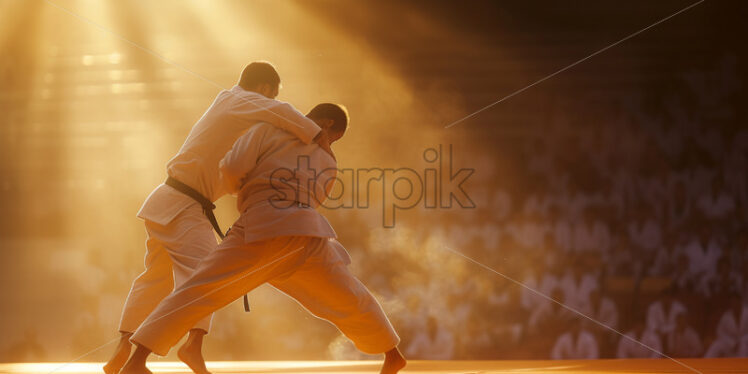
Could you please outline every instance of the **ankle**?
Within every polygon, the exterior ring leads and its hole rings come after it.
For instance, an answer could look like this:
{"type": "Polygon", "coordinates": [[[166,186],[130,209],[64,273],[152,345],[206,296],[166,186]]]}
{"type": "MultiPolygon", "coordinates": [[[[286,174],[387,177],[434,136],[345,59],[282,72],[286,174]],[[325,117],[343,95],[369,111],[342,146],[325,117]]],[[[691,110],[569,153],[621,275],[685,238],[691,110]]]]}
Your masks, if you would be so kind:
{"type": "Polygon", "coordinates": [[[395,347],[390,350],[386,352],[385,351],[385,356],[388,357],[403,357],[402,354],[397,347],[395,347]]]}
{"type": "Polygon", "coordinates": [[[145,365],[146,361],[151,352],[149,349],[141,345],[137,344],[134,352],[127,363],[130,364],[145,365]]]}
{"type": "Polygon", "coordinates": [[[201,347],[202,345],[203,337],[208,333],[204,330],[200,329],[192,329],[189,333],[188,337],[183,347],[201,347]]]}
{"type": "Polygon", "coordinates": [[[199,328],[194,328],[189,331],[188,339],[202,339],[207,333],[208,332],[204,330],[199,328]]]}

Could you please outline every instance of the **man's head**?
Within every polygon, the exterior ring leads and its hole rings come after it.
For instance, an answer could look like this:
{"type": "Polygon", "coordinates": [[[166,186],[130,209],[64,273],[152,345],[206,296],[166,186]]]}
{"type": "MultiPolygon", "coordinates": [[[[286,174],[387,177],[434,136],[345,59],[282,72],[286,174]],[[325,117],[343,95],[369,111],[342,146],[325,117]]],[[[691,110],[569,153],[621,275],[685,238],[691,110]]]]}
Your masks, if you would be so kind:
{"type": "Polygon", "coordinates": [[[341,138],[344,134],[348,126],[349,119],[347,111],[342,105],[327,103],[322,103],[314,107],[306,116],[314,121],[325,131],[327,131],[330,144],[341,138]]]}
{"type": "Polygon", "coordinates": [[[246,66],[241,75],[238,85],[244,89],[244,90],[256,92],[273,100],[278,94],[280,85],[280,79],[279,75],[275,69],[270,63],[262,61],[253,62],[246,66]]]}

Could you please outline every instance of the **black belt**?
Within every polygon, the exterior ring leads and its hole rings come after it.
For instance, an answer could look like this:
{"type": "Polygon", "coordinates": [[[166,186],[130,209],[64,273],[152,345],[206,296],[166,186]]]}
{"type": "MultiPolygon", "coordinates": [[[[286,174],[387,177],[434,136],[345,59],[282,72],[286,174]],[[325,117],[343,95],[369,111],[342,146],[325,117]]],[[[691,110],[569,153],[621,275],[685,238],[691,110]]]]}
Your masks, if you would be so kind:
{"type": "MultiPolygon", "coordinates": [[[[171,177],[167,177],[165,184],[188,196],[197,202],[202,206],[203,212],[210,222],[215,231],[221,239],[225,239],[225,234],[221,231],[213,211],[217,207],[211,201],[196,190],[176,179],[171,177]]],[[[244,308],[248,313],[250,310],[248,296],[244,294],[244,308]]]]}

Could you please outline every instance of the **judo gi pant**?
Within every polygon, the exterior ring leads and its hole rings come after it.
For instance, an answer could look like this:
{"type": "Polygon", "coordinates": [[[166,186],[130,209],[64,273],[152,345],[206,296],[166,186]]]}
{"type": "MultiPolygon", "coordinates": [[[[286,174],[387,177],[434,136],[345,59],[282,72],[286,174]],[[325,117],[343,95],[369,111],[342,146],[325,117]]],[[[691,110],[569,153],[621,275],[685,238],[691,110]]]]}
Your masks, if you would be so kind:
{"type": "Polygon", "coordinates": [[[173,293],[164,299],[131,338],[132,342],[142,345],[159,355],[165,355],[196,322],[266,282],[294,299],[315,316],[330,321],[362,351],[373,354],[385,352],[397,346],[399,338],[378,302],[363,284],[349,272],[346,259],[329,239],[298,236],[286,236],[245,244],[243,231],[239,225],[234,225],[226,239],[202,261],[193,275],[173,293]]]}
{"type": "MultiPolygon", "coordinates": [[[[177,287],[183,284],[195,270],[200,261],[217,246],[217,242],[212,227],[197,203],[180,212],[168,225],[162,225],[146,220],[145,225],[147,234],[145,262],[145,271],[134,280],[123,310],[119,327],[120,332],[134,332],[161,301],[177,287]]],[[[189,328],[198,328],[209,332],[212,316],[207,314],[200,320],[196,320],[189,328]]]]}

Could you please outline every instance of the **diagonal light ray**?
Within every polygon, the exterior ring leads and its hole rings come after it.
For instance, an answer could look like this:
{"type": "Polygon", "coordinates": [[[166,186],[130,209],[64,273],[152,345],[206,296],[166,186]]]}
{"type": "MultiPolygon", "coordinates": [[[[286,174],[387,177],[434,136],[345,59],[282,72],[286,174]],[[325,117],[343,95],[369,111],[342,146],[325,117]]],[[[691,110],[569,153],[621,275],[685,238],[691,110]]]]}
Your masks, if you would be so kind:
{"type": "MultiPolygon", "coordinates": [[[[129,39],[123,35],[107,28],[96,22],[90,19],[80,15],[72,11],[49,0],[45,0],[45,2],[77,19],[94,27],[150,55],[163,62],[187,73],[221,90],[227,90],[229,89],[216,82],[193,70],[188,68],[181,64],[164,56],[164,55],[141,45],[129,39]]],[[[298,127],[302,128],[305,127],[273,111],[268,111],[273,115],[290,123],[298,127]]],[[[241,96],[228,91],[246,102],[254,105],[259,109],[265,109],[257,104],[241,96]]]]}
{"type": "Polygon", "coordinates": [[[670,19],[704,2],[706,0],[700,0],[654,23],[627,36],[573,63],[522,88],[517,90],[506,96],[460,119],[449,124],[444,127],[446,129],[450,128],[498,104],[506,100],[523,92],[528,89],[561,73],[597,55],[634,37],[670,19]]]}
{"type": "Polygon", "coordinates": [[[503,278],[528,290],[537,295],[562,307],[574,313],[579,316],[584,318],[633,342],[661,356],[671,360],[680,365],[696,373],[703,374],[702,372],[696,369],[645,344],[640,341],[629,336],[581,312],[576,309],[561,302],[514,279],[458,251],[447,246],[444,246],[447,250],[462,257],[467,260],[503,278]]]}

